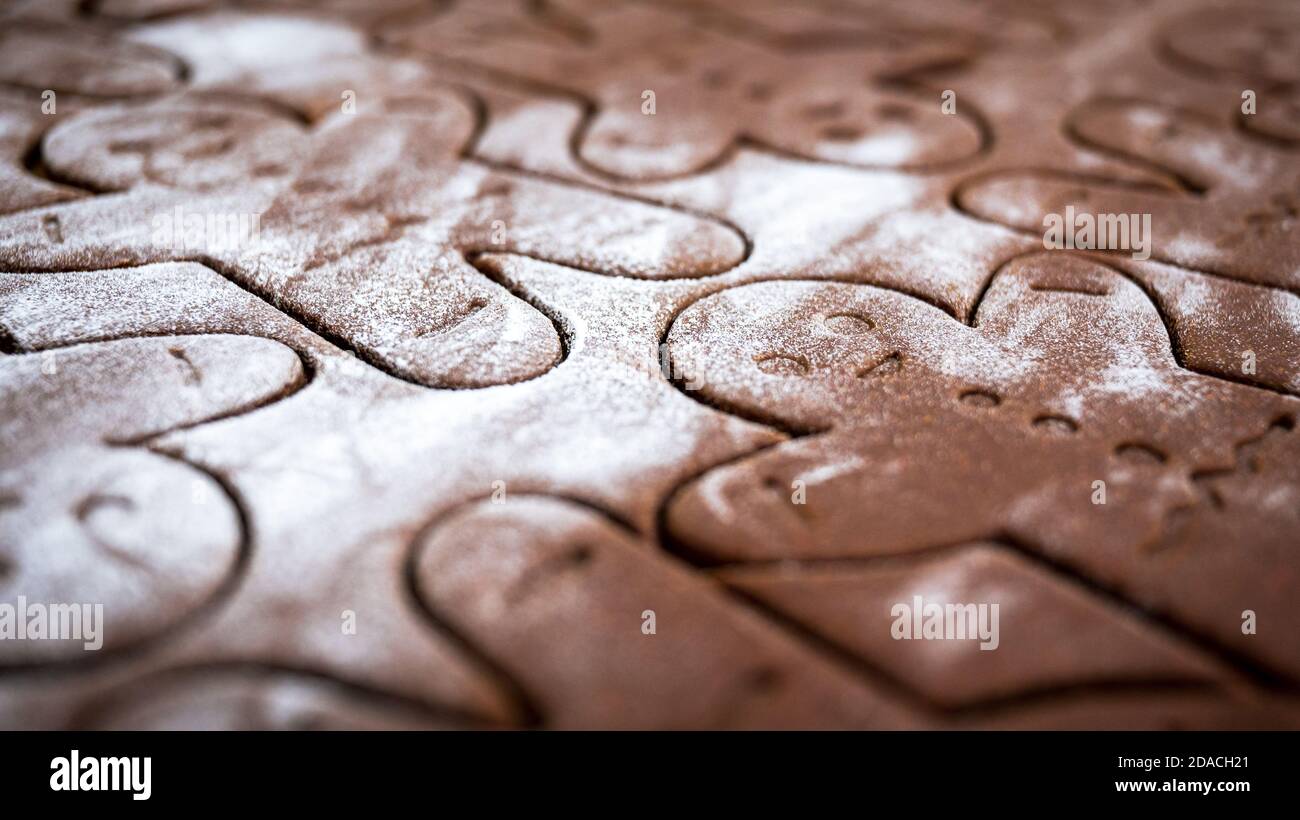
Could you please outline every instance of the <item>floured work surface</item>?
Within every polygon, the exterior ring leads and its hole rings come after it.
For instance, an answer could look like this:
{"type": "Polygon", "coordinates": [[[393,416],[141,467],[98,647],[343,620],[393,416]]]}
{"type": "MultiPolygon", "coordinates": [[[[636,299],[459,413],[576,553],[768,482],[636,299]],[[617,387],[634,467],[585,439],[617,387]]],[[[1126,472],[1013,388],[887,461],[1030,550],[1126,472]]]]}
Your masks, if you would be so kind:
{"type": "Polygon", "coordinates": [[[212,3],[156,0],[0,4],[0,727],[568,728],[1295,727],[1300,723],[1300,19],[1293,4],[1076,3],[738,2],[212,3]]]}

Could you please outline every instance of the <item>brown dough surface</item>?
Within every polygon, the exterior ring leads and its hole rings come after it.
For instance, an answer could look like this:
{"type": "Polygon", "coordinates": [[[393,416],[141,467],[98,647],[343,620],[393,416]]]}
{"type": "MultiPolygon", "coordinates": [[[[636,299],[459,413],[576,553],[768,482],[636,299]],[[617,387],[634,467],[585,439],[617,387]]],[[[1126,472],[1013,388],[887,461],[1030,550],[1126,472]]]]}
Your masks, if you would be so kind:
{"type": "Polygon", "coordinates": [[[0,728],[1255,728],[1300,726],[1300,16],[1292,4],[847,0],[489,0],[455,3],[264,0],[62,0],[0,8],[0,601],[104,604],[103,649],[87,652],[80,641],[0,640],[0,728]],[[1077,214],[1150,214],[1150,259],[1119,249],[1045,249],[1042,219],[1071,205],[1077,214]],[[999,607],[997,649],[966,637],[897,639],[895,607],[924,602],[999,607]]]}

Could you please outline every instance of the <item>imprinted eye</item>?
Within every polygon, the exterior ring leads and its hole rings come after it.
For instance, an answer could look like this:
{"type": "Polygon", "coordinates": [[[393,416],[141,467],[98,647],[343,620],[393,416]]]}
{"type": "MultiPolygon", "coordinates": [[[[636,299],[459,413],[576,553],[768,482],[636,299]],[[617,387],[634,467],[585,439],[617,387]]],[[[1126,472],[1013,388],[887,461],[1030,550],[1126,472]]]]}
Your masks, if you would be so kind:
{"type": "Polygon", "coordinates": [[[805,376],[811,370],[811,366],[806,357],[776,353],[770,353],[757,358],[756,363],[759,370],[767,375],[786,376],[805,376]]]}
{"type": "Polygon", "coordinates": [[[826,315],[825,322],[826,327],[836,333],[843,335],[857,335],[871,331],[875,326],[874,322],[865,315],[854,312],[839,312],[826,315]]]}

